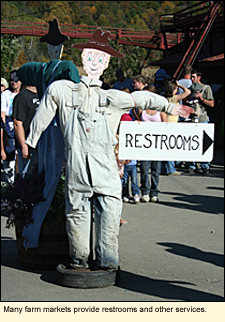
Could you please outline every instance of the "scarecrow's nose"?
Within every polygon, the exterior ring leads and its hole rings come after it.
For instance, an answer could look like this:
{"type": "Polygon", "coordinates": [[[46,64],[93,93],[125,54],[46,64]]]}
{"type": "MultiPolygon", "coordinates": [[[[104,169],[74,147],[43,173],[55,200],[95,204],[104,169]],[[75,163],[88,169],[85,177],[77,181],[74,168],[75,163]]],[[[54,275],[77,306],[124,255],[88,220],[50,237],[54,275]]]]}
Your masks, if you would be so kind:
{"type": "Polygon", "coordinates": [[[97,57],[95,56],[92,62],[93,65],[96,65],[97,63],[97,57]]]}

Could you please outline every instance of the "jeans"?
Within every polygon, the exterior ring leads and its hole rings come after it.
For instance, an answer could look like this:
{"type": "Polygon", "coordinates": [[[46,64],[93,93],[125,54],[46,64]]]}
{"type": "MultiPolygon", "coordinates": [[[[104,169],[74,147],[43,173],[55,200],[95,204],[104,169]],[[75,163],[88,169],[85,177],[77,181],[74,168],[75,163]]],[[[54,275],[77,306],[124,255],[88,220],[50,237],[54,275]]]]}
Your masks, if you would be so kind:
{"type": "Polygon", "coordinates": [[[161,161],[141,161],[140,163],[141,177],[141,185],[140,189],[142,193],[142,195],[150,195],[150,197],[156,196],[157,197],[159,192],[158,188],[160,172],[161,172],[161,161]],[[149,174],[148,174],[150,167],[151,169],[151,187],[150,185],[149,178],[149,174]]]}
{"type": "Polygon", "coordinates": [[[124,173],[122,182],[123,192],[123,196],[129,196],[128,186],[129,182],[129,175],[131,178],[131,188],[132,194],[134,197],[137,193],[138,196],[140,192],[139,189],[139,187],[137,183],[137,169],[136,165],[125,165],[124,168],[124,173]]]}
{"type": "MultiPolygon", "coordinates": [[[[94,207],[95,225],[95,261],[97,265],[101,267],[114,268],[118,266],[119,255],[118,254],[118,246],[119,224],[121,212],[121,202],[113,197],[109,196],[94,194],[93,198],[95,209],[94,207]],[[118,215],[110,215],[115,213],[118,215]]],[[[91,220],[91,203],[90,198],[84,196],[84,194],[77,193],[74,197],[74,202],[73,207],[76,208],[76,212],[67,213],[67,231],[69,239],[70,255],[75,266],[79,266],[88,267],[90,251],[90,242],[91,220]]]]}
{"type": "Polygon", "coordinates": [[[176,170],[175,165],[175,161],[163,161],[162,171],[163,175],[164,173],[167,174],[173,174],[176,170]]]}

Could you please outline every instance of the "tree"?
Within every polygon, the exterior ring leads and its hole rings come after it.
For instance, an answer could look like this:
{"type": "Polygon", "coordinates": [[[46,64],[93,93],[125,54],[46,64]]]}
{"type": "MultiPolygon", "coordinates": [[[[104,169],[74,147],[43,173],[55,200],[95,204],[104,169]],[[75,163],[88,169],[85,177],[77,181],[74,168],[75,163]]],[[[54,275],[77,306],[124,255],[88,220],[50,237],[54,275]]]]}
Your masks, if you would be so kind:
{"type": "Polygon", "coordinates": [[[70,7],[72,14],[71,12],[72,23],[78,24],[80,21],[80,9],[78,5],[73,1],[68,1],[70,7]]]}
{"type": "Polygon", "coordinates": [[[150,31],[151,30],[158,30],[159,26],[159,21],[157,13],[153,8],[150,8],[146,10],[146,11],[142,13],[141,17],[143,20],[147,25],[150,31]]]}
{"type": "Polygon", "coordinates": [[[19,54],[21,47],[19,43],[19,38],[12,35],[2,35],[1,38],[1,77],[8,79],[8,75],[10,71],[18,67],[17,66],[17,65],[19,54]]]}
{"type": "Polygon", "coordinates": [[[99,17],[98,21],[97,21],[99,26],[109,26],[109,24],[110,26],[109,21],[104,14],[101,14],[99,17]]]}
{"type": "Polygon", "coordinates": [[[12,2],[6,1],[1,1],[1,19],[11,20],[15,18],[10,19],[12,18],[10,17],[14,17],[19,15],[19,10],[12,2]]]}
{"type": "Polygon", "coordinates": [[[80,16],[80,24],[89,25],[96,25],[96,24],[93,20],[89,15],[83,14],[85,15],[80,16]]]}
{"type": "Polygon", "coordinates": [[[148,26],[146,24],[143,19],[142,20],[138,14],[134,16],[135,17],[131,19],[131,22],[132,26],[136,26],[138,29],[143,30],[148,30],[148,26]]]}

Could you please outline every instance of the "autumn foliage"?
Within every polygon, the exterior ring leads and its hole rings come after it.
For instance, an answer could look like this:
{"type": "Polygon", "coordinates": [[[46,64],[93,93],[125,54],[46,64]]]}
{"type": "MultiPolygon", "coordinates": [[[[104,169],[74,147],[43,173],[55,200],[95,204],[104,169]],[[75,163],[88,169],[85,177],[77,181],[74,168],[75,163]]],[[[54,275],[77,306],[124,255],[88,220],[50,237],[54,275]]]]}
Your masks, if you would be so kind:
{"type": "MultiPolygon", "coordinates": [[[[1,1],[1,19],[3,20],[47,22],[57,17],[60,23],[107,27],[124,28],[157,31],[159,30],[159,16],[164,14],[176,12],[201,1],[1,1]]],[[[6,72],[18,67],[28,61],[49,61],[46,44],[40,43],[38,37],[16,36],[18,45],[12,48],[13,54],[10,54],[10,60],[6,60],[10,51],[4,51],[5,45],[9,43],[9,39],[10,35],[3,35],[1,42],[1,55],[3,66],[1,66],[1,72],[3,77],[7,77],[6,72]]],[[[138,69],[146,56],[146,49],[138,47],[124,45],[119,49],[126,55],[125,66],[126,70],[128,70],[129,76],[138,72],[138,69]]],[[[79,39],[71,39],[65,42],[65,47],[62,59],[73,60],[77,66],[81,66],[80,53],[71,50],[71,44],[77,41],[82,41],[79,39]]],[[[153,52],[149,57],[150,60],[155,60],[160,58],[160,54],[153,52]]],[[[121,63],[119,59],[114,59],[112,64],[113,68],[119,67],[121,63]]],[[[111,45],[116,46],[116,42],[111,45]]]]}

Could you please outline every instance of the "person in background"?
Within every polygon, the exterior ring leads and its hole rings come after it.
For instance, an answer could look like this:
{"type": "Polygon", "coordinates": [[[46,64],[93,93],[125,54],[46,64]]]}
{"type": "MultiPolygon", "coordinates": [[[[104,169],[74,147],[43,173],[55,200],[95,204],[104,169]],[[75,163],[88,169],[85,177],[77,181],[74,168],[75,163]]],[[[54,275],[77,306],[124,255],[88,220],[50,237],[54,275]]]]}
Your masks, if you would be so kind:
{"type": "Polygon", "coordinates": [[[5,78],[1,78],[1,93],[7,89],[8,89],[9,86],[7,80],[5,78]]]}
{"type": "MultiPolygon", "coordinates": [[[[5,150],[4,134],[4,123],[1,117],[1,162],[4,162],[2,161],[6,160],[7,156],[5,150]]],[[[0,164],[2,165],[2,163],[0,164]]]]}
{"type": "Polygon", "coordinates": [[[198,71],[194,70],[193,70],[191,74],[192,83],[196,83],[200,84],[201,88],[196,94],[195,97],[196,98],[199,100],[199,104],[201,109],[206,112],[206,113],[202,113],[199,117],[199,123],[208,123],[209,119],[207,113],[207,107],[208,108],[213,108],[214,106],[214,100],[212,90],[210,86],[208,85],[203,84],[201,81],[202,77],[202,73],[198,71]]]}
{"type": "MultiPolygon", "coordinates": [[[[119,175],[119,176],[121,180],[121,192],[122,190],[122,183],[124,171],[124,160],[119,160],[119,134],[117,134],[116,137],[118,141],[117,145],[115,146],[114,151],[118,167],[119,175]]],[[[124,224],[128,223],[127,222],[127,220],[126,220],[121,217],[120,218],[120,227],[124,224]]],[[[121,215],[122,217],[122,213],[121,211],[121,215]]],[[[122,196],[121,197],[122,199],[122,196]]]]}
{"type": "MultiPolygon", "coordinates": [[[[5,126],[3,121],[1,117],[1,159],[3,164],[3,160],[6,160],[7,156],[6,157],[5,147],[4,147],[5,145],[3,137],[4,137],[4,130],[5,126]]],[[[6,90],[9,86],[7,80],[5,78],[1,78],[1,93],[6,90]]]]}
{"type": "MultiPolygon", "coordinates": [[[[183,74],[183,78],[179,79],[178,81],[179,85],[180,85],[188,89],[191,87],[192,83],[191,77],[192,67],[191,65],[186,65],[184,68],[183,74]]],[[[183,93],[183,91],[182,87],[178,87],[178,90],[177,95],[179,95],[183,93]]],[[[182,105],[182,99],[178,102],[182,105]]]]}
{"type": "MultiPolygon", "coordinates": [[[[195,98],[196,100],[197,98],[200,109],[200,114],[198,118],[198,123],[207,123],[209,122],[209,118],[207,113],[207,109],[215,107],[214,106],[214,99],[211,87],[208,85],[203,84],[201,81],[202,77],[202,73],[196,70],[192,70],[191,74],[192,84],[193,82],[192,87],[196,89],[196,88],[200,88],[195,92],[195,98]]],[[[200,164],[200,168],[197,168],[196,164],[194,161],[193,163],[189,163],[189,167],[188,172],[191,173],[208,174],[210,171],[210,162],[201,162],[200,164]]]]}
{"type": "MultiPolygon", "coordinates": [[[[192,67],[191,65],[187,65],[184,67],[183,74],[183,78],[179,79],[178,82],[178,83],[186,88],[190,89],[190,88],[192,84],[191,75],[192,67]]],[[[183,168],[185,167],[185,163],[184,162],[176,161],[175,164],[176,168],[183,168]]],[[[183,91],[181,87],[178,87],[178,91],[177,93],[178,95],[183,93],[183,91]]],[[[180,117],[179,116],[178,122],[184,122],[185,120],[184,118],[180,117]]],[[[179,103],[182,104],[180,105],[185,104],[185,99],[184,101],[180,100],[179,103]]]]}
{"type": "Polygon", "coordinates": [[[5,90],[1,93],[1,117],[4,124],[5,130],[7,132],[8,140],[8,145],[5,146],[5,151],[6,157],[3,161],[4,176],[7,183],[12,184],[15,179],[15,170],[16,164],[15,160],[16,156],[16,152],[14,142],[14,129],[12,117],[13,107],[13,101],[15,97],[20,91],[22,85],[20,81],[15,82],[14,76],[17,70],[10,71],[9,88],[5,90]]]}
{"type": "Polygon", "coordinates": [[[157,70],[154,76],[155,76],[154,83],[153,85],[156,87],[157,93],[158,94],[160,94],[165,91],[165,76],[167,76],[167,72],[163,69],[161,68],[157,70]]]}
{"type": "Polygon", "coordinates": [[[164,75],[163,81],[164,85],[163,83],[163,89],[160,93],[160,95],[165,97],[165,88],[168,83],[168,82],[172,80],[172,76],[170,75],[166,75],[165,77],[164,75]]]}
{"type": "MultiPolygon", "coordinates": [[[[127,203],[128,202],[130,201],[129,192],[129,175],[131,178],[131,190],[133,198],[133,202],[135,203],[139,203],[140,199],[139,198],[140,190],[139,192],[139,187],[137,183],[137,160],[130,160],[130,162],[129,163],[125,162],[124,165],[124,171],[122,181],[122,192],[123,202],[127,203]]],[[[133,121],[132,117],[127,113],[126,113],[122,115],[121,120],[122,121],[133,121]]]]}
{"type": "MultiPolygon", "coordinates": [[[[165,97],[167,98],[168,102],[172,103],[179,104],[179,101],[181,101],[186,98],[190,95],[191,91],[185,87],[179,84],[177,81],[172,80],[167,83],[167,84],[165,88],[165,97]],[[181,88],[183,92],[180,94],[178,94],[178,89],[181,88]]],[[[181,175],[182,173],[178,171],[176,171],[175,165],[175,161],[165,161],[164,160],[163,165],[162,173],[165,172],[166,174],[170,176],[181,175]]],[[[179,115],[167,115],[167,122],[170,122],[177,123],[179,119],[179,115]]]]}
{"type": "Polygon", "coordinates": [[[134,75],[133,82],[133,86],[134,90],[143,90],[145,86],[147,86],[148,85],[145,80],[145,78],[141,75],[136,75],[135,77],[134,75]]]}
{"type": "MultiPolygon", "coordinates": [[[[161,161],[149,161],[143,160],[145,161],[140,161],[141,183],[140,189],[142,193],[141,202],[149,202],[147,201],[155,202],[159,202],[158,194],[159,192],[158,188],[161,169],[161,161]],[[151,168],[151,186],[149,180],[149,171],[151,168]]],[[[148,109],[142,111],[140,119],[144,122],[167,122],[167,117],[166,113],[148,109]]],[[[145,86],[142,90],[156,93],[157,91],[156,87],[151,85],[152,86],[145,86]]]]}
{"type": "Polygon", "coordinates": [[[113,84],[112,89],[116,89],[120,90],[123,87],[125,87],[129,89],[129,92],[132,92],[133,90],[133,85],[132,87],[133,81],[133,80],[129,78],[126,78],[122,69],[117,69],[116,73],[117,81],[113,84]]]}
{"type": "Polygon", "coordinates": [[[110,85],[108,83],[104,82],[104,78],[102,74],[100,77],[101,82],[102,80],[102,84],[101,88],[105,90],[106,90],[110,89],[110,85]]]}
{"type": "Polygon", "coordinates": [[[24,177],[26,173],[31,175],[33,167],[38,161],[37,149],[28,148],[25,142],[30,130],[30,124],[35,113],[39,105],[39,97],[37,93],[37,90],[35,86],[24,86],[25,88],[14,98],[13,105],[13,112],[12,116],[14,125],[15,133],[15,146],[17,150],[18,154],[18,173],[24,177]],[[27,159],[28,155],[31,155],[31,159],[27,159]]]}
{"type": "MultiPolygon", "coordinates": [[[[9,87],[5,90],[1,92],[1,116],[4,123],[6,122],[6,117],[11,117],[13,109],[13,100],[16,95],[20,92],[22,84],[21,85],[21,81],[16,82],[14,78],[14,76],[16,72],[16,70],[12,70],[10,73],[9,83],[9,87]]],[[[3,80],[3,82],[6,86],[6,84],[3,80]]]]}

